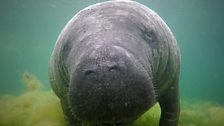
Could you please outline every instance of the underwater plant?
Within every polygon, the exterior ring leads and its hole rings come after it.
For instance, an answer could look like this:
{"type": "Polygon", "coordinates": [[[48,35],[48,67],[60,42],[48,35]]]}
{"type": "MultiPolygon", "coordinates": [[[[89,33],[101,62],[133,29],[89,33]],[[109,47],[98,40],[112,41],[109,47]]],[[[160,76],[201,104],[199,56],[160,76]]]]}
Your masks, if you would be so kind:
{"type": "Polygon", "coordinates": [[[61,108],[59,103],[59,99],[54,95],[52,91],[43,91],[43,85],[41,81],[34,75],[27,72],[25,72],[22,76],[22,81],[25,86],[26,86],[26,90],[24,92],[17,96],[13,95],[4,95],[0,96],[0,104],[1,108],[5,108],[0,110],[0,126],[61,126],[65,125],[65,124],[61,108]]]}
{"type": "MultiPolygon", "coordinates": [[[[22,77],[22,83],[26,86],[26,90],[19,95],[0,95],[0,107],[3,109],[0,109],[0,126],[65,126],[65,122],[59,100],[55,94],[50,90],[46,91],[42,89],[44,85],[35,75],[25,72],[22,77]]],[[[207,101],[202,101],[194,100],[196,101],[188,100],[183,100],[182,98],[181,103],[182,106],[180,116],[179,126],[223,126],[224,124],[223,120],[224,114],[224,106],[219,104],[207,101]]],[[[158,103],[155,106],[135,121],[126,125],[128,126],[158,126],[160,115],[160,107],[158,103]]]]}

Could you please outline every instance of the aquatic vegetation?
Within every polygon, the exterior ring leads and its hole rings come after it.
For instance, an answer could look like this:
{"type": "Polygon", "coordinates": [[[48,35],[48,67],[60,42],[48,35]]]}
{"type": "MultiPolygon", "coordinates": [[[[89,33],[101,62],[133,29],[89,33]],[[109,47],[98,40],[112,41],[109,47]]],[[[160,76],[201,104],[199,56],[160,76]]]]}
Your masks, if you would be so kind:
{"type": "Polygon", "coordinates": [[[223,126],[224,124],[223,120],[224,118],[224,106],[219,105],[211,102],[193,101],[182,101],[182,108],[180,116],[180,120],[179,125],[182,126],[223,126]]]}
{"type": "MultiPolygon", "coordinates": [[[[0,96],[0,126],[65,126],[65,123],[62,110],[57,97],[52,91],[44,91],[42,82],[34,75],[25,72],[22,77],[22,81],[26,87],[26,91],[21,94],[17,96],[11,95],[4,95],[0,96]]],[[[223,126],[224,124],[223,120],[224,114],[224,106],[210,102],[201,101],[181,100],[182,107],[181,110],[179,126],[223,126]]],[[[127,126],[158,126],[160,114],[160,108],[158,103],[155,106],[135,121],[131,123],[127,124],[127,126]]]]}
{"type": "Polygon", "coordinates": [[[160,114],[161,112],[159,104],[157,102],[157,104],[152,107],[154,108],[152,108],[148,111],[145,113],[139,118],[133,122],[127,125],[128,126],[158,126],[159,124],[160,114]]]}
{"type": "Polygon", "coordinates": [[[42,82],[34,75],[30,74],[27,72],[26,72],[22,75],[22,79],[23,85],[24,83],[27,89],[26,90],[28,91],[32,91],[37,90],[42,88],[43,86],[42,82]]]}
{"type": "Polygon", "coordinates": [[[23,76],[22,81],[26,86],[27,90],[25,92],[18,96],[9,95],[5,95],[0,97],[0,104],[1,108],[0,113],[0,125],[3,126],[61,126],[65,125],[63,114],[59,103],[59,99],[54,95],[52,91],[43,91],[42,89],[42,85],[43,85],[35,76],[28,73],[24,73],[23,76]]]}

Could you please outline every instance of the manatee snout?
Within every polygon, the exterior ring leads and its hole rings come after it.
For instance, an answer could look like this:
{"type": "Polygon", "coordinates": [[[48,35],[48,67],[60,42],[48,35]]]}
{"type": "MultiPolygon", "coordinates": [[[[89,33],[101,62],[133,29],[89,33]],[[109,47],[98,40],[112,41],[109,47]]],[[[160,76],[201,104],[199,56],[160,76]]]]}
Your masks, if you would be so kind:
{"type": "Polygon", "coordinates": [[[147,72],[134,56],[129,52],[122,47],[114,46],[102,46],[96,49],[90,49],[85,55],[80,58],[80,62],[75,66],[75,69],[71,76],[71,79],[69,91],[69,102],[73,113],[81,120],[85,120],[90,122],[94,122],[111,123],[127,122],[136,118],[143,113],[155,103],[154,92],[152,84],[151,79],[147,72]]]}
{"type": "Polygon", "coordinates": [[[160,105],[161,111],[159,126],[177,126],[178,124],[180,110],[179,95],[180,52],[175,37],[169,28],[159,15],[149,8],[136,2],[129,0],[112,0],[92,5],[82,10],[71,19],[64,28],[58,38],[50,60],[49,69],[49,80],[53,90],[60,100],[65,117],[68,126],[115,126],[126,125],[130,122],[132,122],[150,109],[157,101],[160,105]]]}

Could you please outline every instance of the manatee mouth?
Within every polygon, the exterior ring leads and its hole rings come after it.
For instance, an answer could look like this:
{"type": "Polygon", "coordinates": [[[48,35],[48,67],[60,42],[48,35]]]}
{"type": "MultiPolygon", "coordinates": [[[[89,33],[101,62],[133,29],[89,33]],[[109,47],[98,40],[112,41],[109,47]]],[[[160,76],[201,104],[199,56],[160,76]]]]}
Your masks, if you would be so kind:
{"type": "Polygon", "coordinates": [[[100,59],[94,59],[88,58],[80,62],[75,71],[72,75],[69,90],[69,100],[71,109],[75,116],[81,120],[92,122],[113,123],[127,122],[135,119],[141,115],[155,103],[154,91],[151,80],[147,72],[140,63],[136,62],[133,58],[129,56],[123,51],[116,48],[110,48],[104,47],[101,51],[100,49],[92,56],[97,58],[100,53],[100,59]],[[110,54],[114,52],[113,56],[110,54]]]}

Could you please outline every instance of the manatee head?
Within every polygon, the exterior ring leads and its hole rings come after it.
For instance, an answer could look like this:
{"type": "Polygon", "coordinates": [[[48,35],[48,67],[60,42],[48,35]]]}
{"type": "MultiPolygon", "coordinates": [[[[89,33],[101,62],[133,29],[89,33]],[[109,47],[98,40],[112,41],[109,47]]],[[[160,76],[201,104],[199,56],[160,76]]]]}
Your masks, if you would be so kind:
{"type": "Polygon", "coordinates": [[[79,59],[78,63],[73,65],[74,69],[70,76],[69,93],[68,92],[69,101],[68,101],[72,112],[78,119],[92,122],[113,123],[126,122],[131,121],[137,118],[152,106],[155,102],[155,93],[151,78],[149,74],[137,59],[137,58],[133,56],[131,52],[122,47],[108,44],[109,45],[96,45],[91,48],[87,50],[82,50],[85,52],[79,59]]]}

